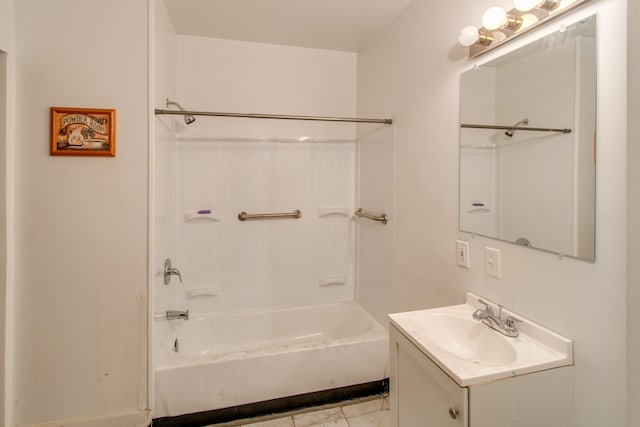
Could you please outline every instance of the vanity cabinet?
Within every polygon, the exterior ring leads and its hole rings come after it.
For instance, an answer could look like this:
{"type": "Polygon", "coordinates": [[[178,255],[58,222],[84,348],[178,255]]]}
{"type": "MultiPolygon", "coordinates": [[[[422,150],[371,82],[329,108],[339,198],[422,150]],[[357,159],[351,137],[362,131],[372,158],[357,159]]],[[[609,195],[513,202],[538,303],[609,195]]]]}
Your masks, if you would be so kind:
{"type": "Polygon", "coordinates": [[[423,353],[392,326],[390,330],[390,344],[391,348],[390,361],[391,365],[390,376],[390,405],[392,421],[391,425],[397,427],[411,427],[415,426],[434,427],[468,427],[468,388],[460,387],[423,353]]]}
{"type": "Polygon", "coordinates": [[[463,387],[459,385],[393,325],[390,325],[390,393],[391,427],[566,427],[572,425],[573,396],[572,366],[543,370],[538,372],[470,385],[463,387]]]}

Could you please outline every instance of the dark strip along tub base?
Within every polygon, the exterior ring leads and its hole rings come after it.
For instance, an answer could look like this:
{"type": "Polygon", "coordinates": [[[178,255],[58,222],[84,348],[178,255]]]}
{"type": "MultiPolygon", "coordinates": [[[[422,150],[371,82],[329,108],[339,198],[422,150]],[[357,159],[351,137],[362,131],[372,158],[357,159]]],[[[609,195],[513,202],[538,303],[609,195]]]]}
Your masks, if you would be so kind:
{"type": "Polygon", "coordinates": [[[171,417],[165,417],[152,419],[151,427],[201,427],[209,425],[234,421],[242,419],[272,415],[317,406],[336,403],[365,397],[386,394],[389,389],[389,379],[384,379],[378,381],[292,396],[232,407],[171,417]]]}

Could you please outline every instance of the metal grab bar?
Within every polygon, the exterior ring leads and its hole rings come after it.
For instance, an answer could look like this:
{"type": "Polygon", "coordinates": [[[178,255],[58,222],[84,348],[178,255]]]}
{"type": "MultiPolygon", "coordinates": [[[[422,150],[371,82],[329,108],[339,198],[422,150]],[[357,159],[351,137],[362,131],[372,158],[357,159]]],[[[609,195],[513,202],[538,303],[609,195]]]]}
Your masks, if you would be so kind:
{"type": "Polygon", "coordinates": [[[251,220],[268,219],[273,219],[292,218],[299,219],[302,214],[300,210],[294,210],[293,212],[287,213],[269,213],[253,214],[249,214],[243,211],[238,214],[238,220],[241,221],[251,220]]]}
{"type": "Polygon", "coordinates": [[[380,222],[384,225],[386,225],[388,221],[388,216],[384,213],[383,213],[379,216],[371,215],[373,214],[368,213],[361,208],[357,209],[354,214],[358,217],[366,218],[367,219],[380,222]]]}
{"type": "Polygon", "coordinates": [[[154,313],[154,319],[178,320],[177,319],[189,320],[189,310],[184,311],[178,310],[168,310],[163,313],[154,313]]]}

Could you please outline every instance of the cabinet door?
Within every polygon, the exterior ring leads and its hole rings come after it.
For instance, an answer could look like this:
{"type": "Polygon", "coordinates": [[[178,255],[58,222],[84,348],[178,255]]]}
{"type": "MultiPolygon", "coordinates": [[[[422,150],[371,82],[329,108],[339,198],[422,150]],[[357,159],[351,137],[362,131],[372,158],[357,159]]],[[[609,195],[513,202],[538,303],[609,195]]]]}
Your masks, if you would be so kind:
{"type": "Polygon", "coordinates": [[[573,366],[567,366],[510,378],[498,381],[471,386],[469,393],[470,410],[473,415],[472,423],[473,427],[565,427],[573,425],[573,366]]]}
{"type": "Polygon", "coordinates": [[[467,388],[460,387],[452,380],[433,362],[404,336],[392,326],[390,330],[390,387],[391,427],[468,427],[468,393],[467,388]]]}

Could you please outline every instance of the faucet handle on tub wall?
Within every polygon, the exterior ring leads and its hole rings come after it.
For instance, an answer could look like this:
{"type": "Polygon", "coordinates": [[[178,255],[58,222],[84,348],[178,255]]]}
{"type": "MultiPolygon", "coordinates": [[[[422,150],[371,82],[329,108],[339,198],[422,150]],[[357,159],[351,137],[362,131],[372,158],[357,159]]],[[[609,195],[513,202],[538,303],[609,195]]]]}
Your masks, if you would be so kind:
{"type": "Polygon", "coordinates": [[[164,284],[167,285],[169,284],[171,280],[171,276],[174,275],[178,276],[181,284],[182,280],[180,271],[176,268],[172,268],[172,264],[170,259],[168,257],[165,261],[163,272],[164,284]]]}

